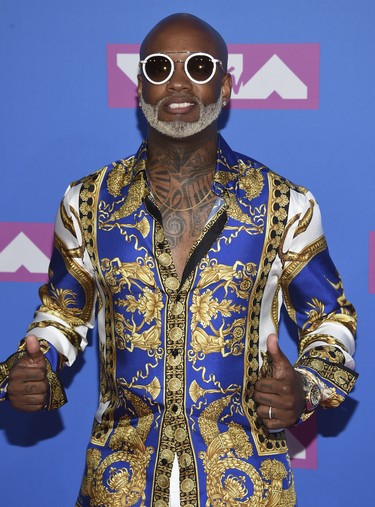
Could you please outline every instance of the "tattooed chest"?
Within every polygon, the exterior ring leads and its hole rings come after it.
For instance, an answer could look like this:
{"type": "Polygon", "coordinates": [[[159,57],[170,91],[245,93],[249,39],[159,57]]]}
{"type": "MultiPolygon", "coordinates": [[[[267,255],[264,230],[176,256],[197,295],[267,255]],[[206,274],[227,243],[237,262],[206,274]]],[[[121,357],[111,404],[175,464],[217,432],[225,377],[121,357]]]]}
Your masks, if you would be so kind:
{"type": "Polygon", "coordinates": [[[208,216],[208,214],[199,212],[193,214],[193,210],[188,212],[175,212],[163,213],[163,226],[165,235],[169,242],[170,247],[172,250],[177,248],[182,251],[186,251],[186,256],[189,252],[191,247],[198,238],[203,230],[208,216]]]}
{"type": "Polygon", "coordinates": [[[202,233],[207,221],[213,202],[200,206],[192,210],[178,212],[169,210],[162,212],[164,233],[169,244],[176,269],[181,278],[182,273],[190,252],[192,248],[202,233]]]}

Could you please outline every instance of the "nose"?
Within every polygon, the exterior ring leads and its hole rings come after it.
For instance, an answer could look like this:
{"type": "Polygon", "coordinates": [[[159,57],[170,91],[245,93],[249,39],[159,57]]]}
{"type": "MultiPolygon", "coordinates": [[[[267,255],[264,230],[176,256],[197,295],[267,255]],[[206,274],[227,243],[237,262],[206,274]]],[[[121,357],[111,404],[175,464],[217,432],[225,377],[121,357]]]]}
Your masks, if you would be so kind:
{"type": "Polygon", "coordinates": [[[176,90],[191,89],[192,84],[185,72],[184,67],[184,62],[178,61],[174,63],[174,71],[168,83],[167,84],[167,88],[171,90],[176,90]]]}

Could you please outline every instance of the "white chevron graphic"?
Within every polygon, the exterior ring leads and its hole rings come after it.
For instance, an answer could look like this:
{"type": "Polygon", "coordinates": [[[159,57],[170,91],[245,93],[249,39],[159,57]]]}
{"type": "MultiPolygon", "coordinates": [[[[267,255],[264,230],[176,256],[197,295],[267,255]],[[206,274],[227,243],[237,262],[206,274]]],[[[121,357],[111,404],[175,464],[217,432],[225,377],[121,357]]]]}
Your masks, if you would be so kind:
{"type": "Polygon", "coordinates": [[[136,85],[138,84],[138,79],[137,77],[138,73],[139,55],[132,53],[118,53],[116,56],[116,63],[119,69],[136,85]]]}
{"type": "Polygon", "coordinates": [[[234,98],[241,99],[267,99],[271,94],[275,92],[283,99],[307,99],[308,93],[308,89],[305,83],[304,83],[275,53],[254,75],[247,83],[241,85],[237,93],[234,94],[234,98]]]}
{"type": "Polygon", "coordinates": [[[49,259],[35,244],[32,240],[21,231],[0,253],[0,272],[7,273],[15,273],[19,268],[23,266],[31,273],[48,273],[49,259]]]}

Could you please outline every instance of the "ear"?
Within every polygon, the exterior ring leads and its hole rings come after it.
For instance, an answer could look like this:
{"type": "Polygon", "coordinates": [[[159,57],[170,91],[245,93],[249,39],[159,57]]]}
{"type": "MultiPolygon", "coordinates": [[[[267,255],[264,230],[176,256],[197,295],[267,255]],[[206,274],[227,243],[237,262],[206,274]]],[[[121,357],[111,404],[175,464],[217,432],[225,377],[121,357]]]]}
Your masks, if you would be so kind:
{"type": "Polygon", "coordinates": [[[232,89],[232,78],[231,74],[227,73],[223,76],[222,81],[221,89],[222,91],[222,100],[226,100],[228,102],[230,98],[232,89]]]}
{"type": "Polygon", "coordinates": [[[138,80],[137,93],[139,101],[142,96],[142,91],[143,87],[142,76],[141,74],[138,74],[137,78],[138,80]]]}

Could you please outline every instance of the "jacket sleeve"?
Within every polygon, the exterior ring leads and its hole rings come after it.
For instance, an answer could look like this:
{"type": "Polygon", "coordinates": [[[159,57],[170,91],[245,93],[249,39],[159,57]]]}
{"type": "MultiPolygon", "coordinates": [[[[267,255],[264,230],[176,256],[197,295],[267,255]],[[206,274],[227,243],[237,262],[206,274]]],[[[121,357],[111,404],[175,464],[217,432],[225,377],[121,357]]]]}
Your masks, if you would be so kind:
{"type": "Polygon", "coordinates": [[[345,296],[342,281],[331,259],[323,232],[319,207],[311,193],[292,190],[287,225],[279,251],[283,269],[280,281],[284,302],[289,315],[298,326],[299,334],[299,356],[295,366],[298,370],[318,383],[322,393],[321,404],[325,408],[338,406],[352,389],[357,378],[353,356],[355,348],[356,312],[345,296]]]}
{"type": "MultiPolygon", "coordinates": [[[[46,408],[57,408],[66,402],[65,393],[56,373],[64,364],[71,365],[75,360],[79,352],[84,350],[87,344],[87,333],[89,329],[94,327],[97,294],[92,265],[87,250],[84,245],[79,214],[80,183],[69,187],[65,194],[56,217],[54,239],[54,246],[49,268],[49,281],[39,289],[41,304],[34,315],[34,319],[29,327],[26,335],[34,334],[41,342],[43,352],[48,360],[47,365],[47,371],[50,388],[50,398],[46,408]]],[[[5,398],[9,370],[21,355],[25,353],[25,343],[22,339],[17,352],[0,365],[0,397],[5,398]]]]}

